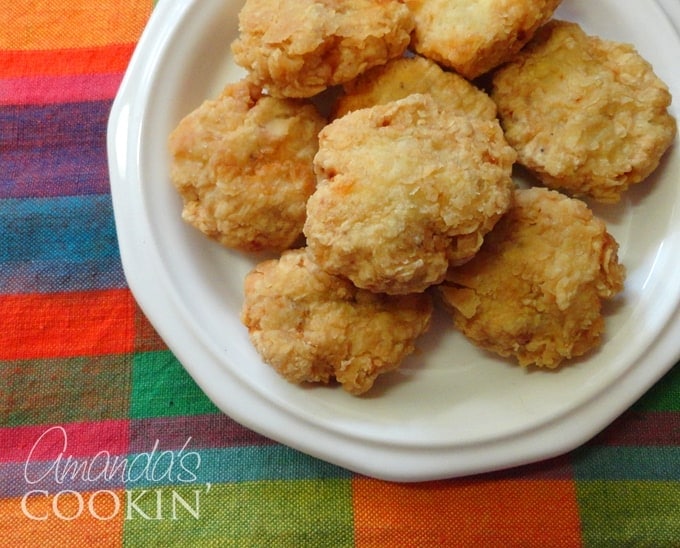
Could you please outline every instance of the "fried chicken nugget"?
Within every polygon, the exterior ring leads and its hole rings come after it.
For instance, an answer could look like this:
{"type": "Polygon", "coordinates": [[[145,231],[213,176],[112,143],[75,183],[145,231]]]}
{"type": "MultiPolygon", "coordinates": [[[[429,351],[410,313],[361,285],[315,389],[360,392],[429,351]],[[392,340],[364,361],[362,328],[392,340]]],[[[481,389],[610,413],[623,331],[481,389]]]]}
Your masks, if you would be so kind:
{"type": "Polygon", "coordinates": [[[168,138],[171,157],[171,178],[183,199],[183,219],[225,246],[248,252],[267,250],[279,251],[290,247],[301,234],[305,216],[306,201],[317,186],[312,161],[318,147],[318,132],[326,124],[314,106],[303,101],[272,98],[261,94],[260,88],[244,81],[226,87],[216,100],[206,101],[181,121],[168,138]]]}
{"type": "Polygon", "coordinates": [[[440,109],[429,95],[413,94],[403,99],[352,112],[326,126],[320,134],[320,148],[314,160],[319,185],[308,201],[304,231],[309,251],[316,262],[330,273],[347,277],[359,287],[389,294],[417,292],[442,281],[449,265],[468,260],[480,248],[483,238],[509,206],[513,187],[511,172],[516,153],[505,141],[498,122],[457,115],[449,109],[440,109]]]}
{"type": "Polygon", "coordinates": [[[412,47],[419,53],[455,70],[468,79],[474,79],[508,60],[528,42],[538,28],[552,17],[561,0],[404,0],[415,16],[415,29],[412,36],[412,47]]]}
{"type": "Polygon", "coordinates": [[[671,96],[665,84],[655,75],[651,66],[630,45],[607,41],[588,35],[575,23],[553,20],[540,29],[532,41],[514,60],[497,71],[493,77],[492,97],[498,105],[501,122],[509,142],[518,152],[518,161],[529,169],[548,187],[564,190],[575,196],[589,196],[603,202],[617,202],[628,187],[645,179],[655,170],[676,133],[676,121],[668,112],[671,96]]]}
{"type": "Polygon", "coordinates": [[[545,188],[535,188],[515,191],[514,205],[487,237],[478,254],[469,262],[450,271],[444,284],[439,287],[444,300],[451,308],[455,325],[476,345],[505,357],[514,356],[522,366],[532,365],[555,368],[564,360],[585,354],[599,344],[604,327],[601,305],[602,299],[610,299],[623,289],[625,269],[617,260],[618,245],[601,220],[595,218],[584,202],[545,188]]]}
{"type": "Polygon", "coordinates": [[[279,259],[261,262],[245,278],[245,298],[241,319],[248,329],[251,341],[264,360],[291,383],[327,383],[334,377],[348,393],[359,395],[370,389],[379,375],[397,368],[406,356],[413,353],[415,340],[429,328],[432,311],[432,299],[428,293],[404,296],[390,296],[359,289],[345,279],[324,272],[309,257],[305,249],[285,251],[279,259]]]}
{"type": "Polygon", "coordinates": [[[406,97],[414,93],[429,93],[441,107],[457,109],[460,113],[487,119],[496,119],[496,105],[487,94],[458,74],[446,71],[433,61],[417,55],[412,57],[404,57],[392,60],[385,64],[369,70],[343,86],[343,92],[334,105],[333,117],[338,118],[351,111],[386,103],[406,97]]]}
{"type": "Polygon", "coordinates": [[[327,88],[350,80],[367,69],[402,55],[407,48],[414,23],[412,15],[406,6],[398,0],[247,0],[239,15],[239,36],[231,46],[235,62],[249,71],[257,83],[266,88],[272,95],[288,97],[311,97],[327,88]]]}

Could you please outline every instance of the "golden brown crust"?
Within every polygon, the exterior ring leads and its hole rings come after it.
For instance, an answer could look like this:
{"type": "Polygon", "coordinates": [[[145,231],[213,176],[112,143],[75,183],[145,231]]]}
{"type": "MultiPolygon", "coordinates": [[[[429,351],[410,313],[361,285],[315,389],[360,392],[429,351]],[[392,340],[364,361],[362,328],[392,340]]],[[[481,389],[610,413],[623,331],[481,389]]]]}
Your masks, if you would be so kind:
{"type": "Polygon", "coordinates": [[[239,15],[239,36],[232,45],[235,62],[248,70],[256,82],[267,89],[272,95],[287,97],[310,97],[331,86],[346,82],[368,69],[401,55],[407,48],[414,22],[411,13],[400,1],[393,0],[247,0],[239,15]]]}
{"type": "Polygon", "coordinates": [[[308,201],[304,230],[310,252],[319,265],[333,274],[346,276],[358,286],[372,291],[399,294],[421,291],[442,281],[449,264],[468,260],[479,248],[484,236],[509,206],[513,185],[510,174],[516,153],[505,142],[498,122],[456,115],[449,110],[440,110],[429,95],[413,94],[401,100],[351,112],[327,126],[320,134],[320,147],[314,161],[319,180],[317,189],[308,201]]]}
{"type": "Polygon", "coordinates": [[[585,354],[599,344],[604,327],[601,305],[602,299],[611,299],[622,290],[625,272],[617,257],[618,245],[602,221],[594,217],[589,208],[581,201],[544,188],[515,191],[514,205],[486,238],[484,246],[469,263],[450,270],[446,281],[440,288],[444,301],[451,307],[455,325],[477,345],[505,357],[514,356],[522,366],[533,365],[555,368],[564,360],[585,354]]]}
{"type": "Polygon", "coordinates": [[[311,161],[318,148],[318,134],[325,122],[312,105],[299,101],[279,99],[262,95],[259,88],[244,80],[226,87],[218,99],[205,102],[181,121],[169,137],[171,159],[171,177],[184,202],[182,216],[186,221],[225,246],[245,251],[280,250],[290,247],[300,236],[305,218],[306,201],[317,185],[311,161]]]}
{"type": "Polygon", "coordinates": [[[313,263],[304,249],[285,251],[279,259],[262,262],[245,279],[245,300],[241,318],[248,329],[251,340],[263,359],[289,381],[295,383],[327,383],[334,378],[350,393],[358,395],[370,389],[378,375],[396,369],[405,357],[413,352],[416,339],[429,328],[433,302],[428,294],[397,296],[381,295],[358,289],[345,279],[326,273],[313,263]]]}
{"type": "Polygon", "coordinates": [[[445,71],[434,61],[417,55],[412,57],[406,57],[395,59],[382,66],[375,67],[344,85],[344,92],[338,99],[335,105],[333,117],[337,118],[351,111],[386,103],[406,97],[414,93],[429,93],[440,107],[454,109],[459,113],[493,120],[496,116],[496,106],[487,94],[458,74],[445,71]]]}
{"type": "Polygon", "coordinates": [[[561,0],[405,0],[415,17],[415,28],[412,38],[412,47],[419,53],[455,70],[466,78],[474,79],[508,60],[530,40],[537,28],[550,19],[561,0]]]}
{"type": "Polygon", "coordinates": [[[494,75],[492,97],[498,105],[500,118],[508,140],[518,152],[518,161],[527,167],[547,186],[567,191],[574,195],[585,195],[604,202],[616,202],[629,185],[642,181],[657,167],[663,154],[670,145],[676,132],[676,122],[668,112],[671,96],[666,86],[654,73],[651,66],[629,45],[612,42],[586,35],[577,24],[553,20],[541,29],[529,45],[510,63],[503,67],[494,75]]]}

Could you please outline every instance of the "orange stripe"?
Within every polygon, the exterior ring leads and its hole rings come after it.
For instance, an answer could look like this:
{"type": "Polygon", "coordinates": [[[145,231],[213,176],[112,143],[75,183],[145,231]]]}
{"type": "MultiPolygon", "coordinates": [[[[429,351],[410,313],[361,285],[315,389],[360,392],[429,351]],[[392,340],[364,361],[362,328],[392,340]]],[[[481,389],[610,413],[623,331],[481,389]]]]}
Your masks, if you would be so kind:
{"type": "Polygon", "coordinates": [[[6,360],[51,357],[71,357],[89,355],[99,355],[132,352],[134,348],[134,321],[135,307],[133,298],[128,290],[115,290],[48,294],[0,295],[0,332],[4,334],[0,350],[0,359],[6,360]]]}
{"type": "MultiPolygon", "coordinates": [[[[86,492],[80,494],[80,500],[73,492],[53,493],[34,493],[16,498],[0,500],[0,534],[4,545],[17,547],[40,546],[122,546],[123,528],[126,512],[126,491],[117,489],[105,492],[86,492]]],[[[36,487],[26,484],[26,493],[36,487]]]]}
{"type": "Polygon", "coordinates": [[[354,479],[355,538],[357,547],[411,546],[537,546],[578,546],[580,542],[580,524],[573,480],[469,480],[415,484],[394,484],[363,478],[354,479]]]}
{"type": "Polygon", "coordinates": [[[152,0],[128,0],[121,2],[114,0],[15,0],[4,4],[0,14],[0,49],[17,50],[50,50],[83,47],[93,47],[116,43],[129,43],[137,40],[150,15],[153,4],[152,0]]]}
{"type": "Polygon", "coordinates": [[[74,75],[108,73],[121,73],[126,70],[135,45],[131,44],[118,44],[102,47],[44,51],[0,51],[0,75],[4,78],[16,78],[34,76],[74,75]]]}

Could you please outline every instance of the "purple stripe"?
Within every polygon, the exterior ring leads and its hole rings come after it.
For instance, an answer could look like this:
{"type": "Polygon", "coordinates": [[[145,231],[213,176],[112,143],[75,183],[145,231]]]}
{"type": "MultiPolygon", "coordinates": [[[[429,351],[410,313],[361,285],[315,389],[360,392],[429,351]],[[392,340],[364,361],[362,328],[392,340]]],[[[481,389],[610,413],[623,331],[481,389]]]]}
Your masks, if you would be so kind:
{"type": "Polygon", "coordinates": [[[590,441],[588,445],[623,446],[671,446],[680,445],[680,412],[647,411],[643,412],[635,411],[628,411],[621,416],[612,425],[590,441]]]}
{"type": "Polygon", "coordinates": [[[157,450],[178,450],[184,448],[189,450],[243,446],[259,446],[275,444],[272,440],[250,431],[223,414],[204,415],[132,420],[130,431],[130,453],[150,453],[155,445],[157,450]]]}
{"type": "Polygon", "coordinates": [[[539,462],[513,468],[484,474],[476,478],[485,481],[491,480],[495,481],[518,480],[568,480],[573,478],[572,457],[568,454],[539,462]]]}
{"type": "Polygon", "coordinates": [[[121,489],[124,485],[122,468],[126,455],[109,455],[110,460],[106,461],[102,453],[97,461],[93,461],[93,457],[61,462],[53,461],[32,463],[31,474],[37,479],[26,478],[25,471],[25,463],[0,463],[0,497],[6,498],[24,496],[35,490],[47,491],[53,495],[61,490],[72,490],[82,492],[104,489],[121,489]],[[88,471],[87,467],[91,462],[95,462],[88,471]]]}
{"type": "Polygon", "coordinates": [[[94,101],[90,102],[57,104],[42,106],[0,106],[0,198],[44,197],[109,193],[109,185],[106,152],[106,129],[111,101],[94,101]]]}
{"type": "Polygon", "coordinates": [[[83,262],[63,262],[58,260],[46,261],[33,261],[2,263],[0,267],[0,294],[37,293],[44,293],[114,288],[119,289],[126,288],[127,284],[119,257],[94,259],[83,262]]]}

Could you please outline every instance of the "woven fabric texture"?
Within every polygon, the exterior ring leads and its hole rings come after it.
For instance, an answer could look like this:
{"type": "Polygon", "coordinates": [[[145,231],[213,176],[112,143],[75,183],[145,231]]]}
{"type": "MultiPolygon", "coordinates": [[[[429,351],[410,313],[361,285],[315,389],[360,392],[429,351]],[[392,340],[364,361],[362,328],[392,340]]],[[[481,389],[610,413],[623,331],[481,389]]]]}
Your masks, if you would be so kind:
{"type": "Polygon", "coordinates": [[[415,484],[395,484],[363,477],[303,454],[246,429],[220,412],[199,390],[138,308],[123,275],[115,232],[106,159],[106,126],[111,105],[134,48],[154,7],[149,0],[15,0],[2,8],[0,23],[0,546],[284,546],[378,546],[680,546],[680,368],[674,368],[641,400],[599,436],[572,453],[542,463],[476,477],[415,484]]]}

